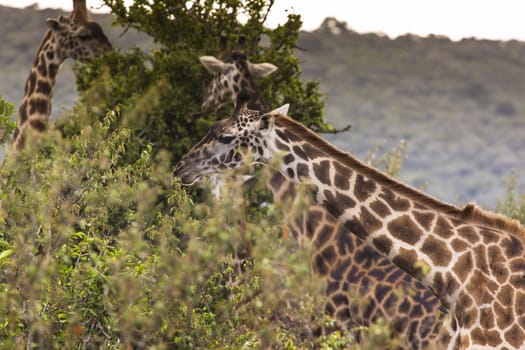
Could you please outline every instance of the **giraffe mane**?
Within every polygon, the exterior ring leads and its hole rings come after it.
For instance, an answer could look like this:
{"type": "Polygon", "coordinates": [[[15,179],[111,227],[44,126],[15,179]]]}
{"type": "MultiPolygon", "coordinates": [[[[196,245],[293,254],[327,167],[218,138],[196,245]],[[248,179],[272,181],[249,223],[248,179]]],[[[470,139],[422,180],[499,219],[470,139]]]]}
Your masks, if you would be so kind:
{"type": "MultiPolygon", "coordinates": [[[[52,32],[49,28],[44,35],[37,52],[41,52],[44,46],[50,38],[52,34],[52,32]]],[[[38,62],[38,57],[37,55],[33,64],[34,65],[36,65],[38,62]]]]}
{"type": "Polygon", "coordinates": [[[384,186],[410,199],[458,220],[494,230],[507,232],[525,241],[525,229],[518,220],[511,219],[503,215],[486,211],[473,204],[468,204],[462,209],[437,199],[401,182],[358,160],[349,154],[332,145],[315,133],[300,123],[284,115],[275,115],[275,124],[285,128],[304,140],[313,144],[322,152],[333,157],[342,164],[354,170],[384,186]]]}
{"type": "Polygon", "coordinates": [[[262,92],[259,87],[252,73],[249,69],[247,60],[241,60],[240,64],[241,64],[245,73],[245,78],[248,79],[252,92],[255,96],[256,101],[257,99],[261,102],[261,106],[259,106],[248,104],[249,108],[260,109],[261,112],[266,112],[270,109],[268,105],[263,97],[262,92]]]}

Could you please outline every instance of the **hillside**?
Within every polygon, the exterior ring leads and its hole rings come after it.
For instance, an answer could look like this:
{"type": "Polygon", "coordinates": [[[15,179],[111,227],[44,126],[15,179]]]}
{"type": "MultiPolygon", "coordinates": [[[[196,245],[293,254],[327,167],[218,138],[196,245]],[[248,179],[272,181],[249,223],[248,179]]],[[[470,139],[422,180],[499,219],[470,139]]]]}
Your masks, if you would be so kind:
{"type": "MultiPolygon", "coordinates": [[[[326,119],[337,127],[352,124],[351,132],[326,137],[362,158],[381,144],[388,150],[406,139],[408,156],[399,177],[416,187],[424,186],[428,192],[442,199],[454,202],[476,201],[492,208],[504,192],[504,181],[515,169],[519,185],[524,186],[525,181],[519,178],[524,169],[525,149],[525,103],[522,97],[525,91],[525,42],[502,42],[470,39],[452,43],[448,38],[404,36],[394,39],[374,34],[359,34],[333,19],[328,19],[317,31],[302,33],[297,54],[302,61],[303,78],[319,80],[323,92],[327,94],[326,119]]],[[[16,9],[0,6],[0,29],[4,36],[4,49],[0,51],[0,95],[17,105],[22,96],[24,82],[45,28],[45,18],[66,14],[56,10],[16,9]]],[[[133,46],[152,47],[151,40],[136,31],[110,27],[111,15],[93,15],[94,20],[102,24],[114,46],[126,50],[133,46]]],[[[59,116],[75,102],[74,76],[67,64],[60,73],[55,94],[53,118],[59,116]]]]}
{"type": "Polygon", "coordinates": [[[352,123],[352,132],[328,138],[363,158],[380,143],[388,149],[397,146],[401,140],[406,140],[408,156],[400,174],[401,178],[416,187],[424,186],[428,192],[440,198],[456,203],[475,201],[493,208],[496,198],[503,197],[504,182],[515,169],[519,185],[525,185],[522,174],[525,169],[525,102],[523,98],[525,91],[525,43],[514,41],[507,42],[467,39],[455,43],[444,37],[433,36],[426,38],[407,35],[394,39],[374,34],[359,34],[333,19],[327,19],[317,31],[303,33],[299,44],[302,49],[298,53],[304,62],[303,78],[320,80],[323,93],[327,94],[326,119],[338,127],[352,123]]]}

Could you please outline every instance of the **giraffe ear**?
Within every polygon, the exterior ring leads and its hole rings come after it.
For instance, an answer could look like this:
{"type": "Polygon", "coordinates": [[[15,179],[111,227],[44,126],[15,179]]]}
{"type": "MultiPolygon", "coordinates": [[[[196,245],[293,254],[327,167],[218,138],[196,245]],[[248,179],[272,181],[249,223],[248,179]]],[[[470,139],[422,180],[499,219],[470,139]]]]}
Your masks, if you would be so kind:
{"type": "Polygon", "coordinates": [[[64,25],[62,25],[59,21],[59,20],[49,18],[46,21],[48,28],[53,31],[60,31],[64,29],[64,25]]]}
{"type": "Polygon", "coordinates": [[[289,104],[285,104],[269,112],[265,113],[266,116],[266,114],[273,115],[280,115],[287,116],[289,108],[289,104]]]}
{"type": "Polygon", "coordinates": [[[227,69],[229,65],[228,63],[225,63],[219,59],[213,56],[201,56],[199,59],[200,61],[208,71],[212,74],[224,74],[227,69]]]}
{"type": "Polygon", "coordinates": [[[270,63],[249,63],[250,72],[257,78],[261,78],[269,75],[276,71],[278,67],[270,63]]]}
{"type": "Polygon", "coordinates": [[[273,110],[267,113],[266,113],[260,117],[259,126],[259,130],[263,135],[267,135],[268,134],[273,130],[275,122],[275,116],[278,115],[282,115],[286,116],[288,112],[289,106],[289,104],[286,104],[273,110]]]}

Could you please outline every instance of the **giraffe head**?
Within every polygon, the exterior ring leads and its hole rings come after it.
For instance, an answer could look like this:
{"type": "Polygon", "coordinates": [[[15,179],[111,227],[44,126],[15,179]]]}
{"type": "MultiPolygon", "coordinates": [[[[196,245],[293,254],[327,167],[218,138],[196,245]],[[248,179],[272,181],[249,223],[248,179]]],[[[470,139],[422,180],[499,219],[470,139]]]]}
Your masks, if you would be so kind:
{"type": "Polygon", "coordinates": [[[236,108],[232,117],[217,122],[208,132],[201,141],[192,148],[182,159],[174,170],[174,176],[179,177],[183,184],[189,185],[197,181],[204,176],[216,175],[224,172],[228,169],[234,169],[244,164],[248,154],[251,153],[252,162],[265,162],[270,158],[272,133],[274,129],[274,116],[279,115],[287,115],[289,105],[287,104],[264,114],[259,111],[248,109],[248,103],[253,97],[253,92],[249,90],[241,90],[238,96],[236,108]]]}
{"type": "Polygon", "coordinates": [[[112,46],[98,23],[88,21],[84,18],[59,16],[57,19],[47,19],[47,24],[49,31],[50,40],[48,41],[50,50],[55,50],[58,60],[62,61],[69,58],[82,62],[86,62],[104,52],[111,50],[112,46]]]}
{"type": "MultiPolygon", "coordinates": [[[[215,111],[222,105],[226,103],[235,103],[238,95],[241,89],[248,88],[256,91],[256,86],[253,81],[254,78],[261,78],[269,75],[278,70],[276,66],[270,63],[251,63],[244,51],[245,40],[244,36],[240,36],[238,48],[231,50],[226,50],[226,40],[224,36],[221,39],[221,50],[220,59],[213,56],[204,56],[200,57],[200,61],[208,71],[214,76],[207,90],[207,95],[201,109],[203,113],[207,113],[215,111]]],[[[250,105],[251,108],[262,110],[264,106],[250,105]]]]}

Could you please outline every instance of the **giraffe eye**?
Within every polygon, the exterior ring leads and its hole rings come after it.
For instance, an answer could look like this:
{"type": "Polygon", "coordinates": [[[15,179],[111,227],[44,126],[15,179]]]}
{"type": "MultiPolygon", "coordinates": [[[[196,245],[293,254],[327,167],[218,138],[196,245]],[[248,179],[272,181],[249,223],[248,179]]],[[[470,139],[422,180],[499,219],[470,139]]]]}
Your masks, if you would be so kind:
{"type": "Polygon", "coordinates": [[[236,136],[230,135],[220,135],[222,136],[218,136],[217,140],[221,143],[228,144],[232,142],[235,137],[236,136]]]}
{"type": "Polygon", "coordinates": [[[85,40],[89,39],[90,35],[86,33],[80,33],[78,36],[79,39],[81,40],[85,40]]]}

